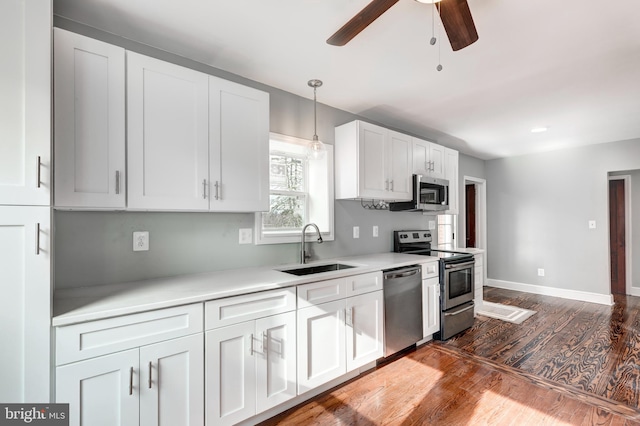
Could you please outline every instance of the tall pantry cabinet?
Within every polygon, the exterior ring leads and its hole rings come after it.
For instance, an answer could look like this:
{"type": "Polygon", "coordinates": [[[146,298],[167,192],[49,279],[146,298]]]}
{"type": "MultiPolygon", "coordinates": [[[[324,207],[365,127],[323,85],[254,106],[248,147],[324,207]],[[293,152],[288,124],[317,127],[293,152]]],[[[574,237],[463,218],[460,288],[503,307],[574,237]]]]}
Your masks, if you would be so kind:
{"type": "Polygon", "coordinates": [[[0,300],[0,341],[4,343],[0,355],[0,399],[3,403],[50,402],[50,334],[51,300],[51,55],[52,9],[51,0],[1,0],[0,5],[0,54],[4,60],[0,72],[0,189],[0,281],[2,292],[0,300]]]}

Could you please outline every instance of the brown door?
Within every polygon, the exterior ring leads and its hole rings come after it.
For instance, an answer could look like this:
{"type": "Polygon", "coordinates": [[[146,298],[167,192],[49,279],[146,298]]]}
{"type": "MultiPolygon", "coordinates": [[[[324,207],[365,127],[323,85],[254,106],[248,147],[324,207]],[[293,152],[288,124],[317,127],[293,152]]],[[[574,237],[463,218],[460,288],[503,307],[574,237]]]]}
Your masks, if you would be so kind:
{"type": "Polygon", "coordinates": [[[471,248],[476,248],[476,184],[468,184],[465,186],[466,212],[466,247],[471,248]]]}
{"type": "Polygon", "coordinates": [[[609,180],[609,204],[610,226],[610,236],[611,290],[613,294],[626,294],[626,280],[625,225],[625,213],[624,180],[609,180]]]}

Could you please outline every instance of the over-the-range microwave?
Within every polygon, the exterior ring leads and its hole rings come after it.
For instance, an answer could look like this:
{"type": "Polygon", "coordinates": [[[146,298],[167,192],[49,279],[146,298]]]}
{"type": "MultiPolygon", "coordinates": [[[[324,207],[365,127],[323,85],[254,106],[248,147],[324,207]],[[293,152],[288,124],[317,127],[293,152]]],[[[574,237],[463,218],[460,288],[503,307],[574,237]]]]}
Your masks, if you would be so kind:
{"type": "Polygon", "coordinates": [[[449,207],[449,184],[448,180],[435,178],[414,174],[413,177],[413,199],[410,201],[389,203],[389,211],[446,211],[449,207]]]}

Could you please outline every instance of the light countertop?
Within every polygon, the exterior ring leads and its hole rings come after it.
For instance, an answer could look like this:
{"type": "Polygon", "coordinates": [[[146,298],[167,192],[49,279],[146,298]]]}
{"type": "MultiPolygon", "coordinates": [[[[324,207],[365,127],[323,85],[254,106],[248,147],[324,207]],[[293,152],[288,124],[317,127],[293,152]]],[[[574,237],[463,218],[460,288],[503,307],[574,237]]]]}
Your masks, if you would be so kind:
{"type": "Polygon", "coordinates": [[[270,267],[256,267],[179,276],[97,286],[55,290],[52,325],[61,326],[169,307],[292,286],[312,282],[433,261],[438,261],[435,257],[393,253],[376,254],[335,258],[309,263],[309,265],[339,262],[356,266],[349,269],[320,273],[304,276],[297,276],[283,272],[281,270],[299,268],[300,264],[282,265],[270,267]]]}

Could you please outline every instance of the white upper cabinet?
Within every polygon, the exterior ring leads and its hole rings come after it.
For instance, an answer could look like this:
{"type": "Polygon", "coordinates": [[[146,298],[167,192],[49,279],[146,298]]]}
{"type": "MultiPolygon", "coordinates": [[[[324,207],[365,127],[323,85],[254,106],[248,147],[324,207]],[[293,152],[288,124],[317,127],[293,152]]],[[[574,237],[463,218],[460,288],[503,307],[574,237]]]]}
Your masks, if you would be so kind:
{"type": "Polygon", "coordinates": [[[50,205],[51,183],[51,33],[52,20],[51,0],[1,0],[0,5],[0,53],[2,60],[0,87],[0,205],[50,205]]]}
{"type": "Polygon", "coordinates": [[[353,121],[336,128],[336,138],[335,142],[336,156],[336,199],[350,199],[367,198],[383,200],[411,200],[411,189],[412,140],[409,136],[361,121],[353,121]]]}
{"type": "Polygon", "coordinates": [[[54,137],[55,155],[55,207],[112,208],[125,208],[125,49],[56,28],[54,34],[55,133],[54,137]]]}
{"type": "Polygon", "coordinates": [[[437,178],[444,178],[445,154],[445,147],[434,143],[416,138],[412,138],[413,150],[413,168],[412,173],[437,178]]]}
{"type": "Polygon", "coordinates": [[[446,148],[444,149],[445,157],[444,178],[449,181],[449,208],[447,211],[448,214],[458,214],[459,208],[459,199],[458,195],[459,191],[459,180],[458,176],[459,168],[459,153],[455,150],[446,148]]]}
{"type": "Polygon", "coordinates": [[[208,193],[211,197],[210,209],[216,211],[269,211],[269,97],[268,93],[214,77],[209,77],[209,132],[210,154],[210,183],[208,193]]]}
{"type": "Polygon", "coordinates": [[[177,210],[209,210],[208,187],[209,168],[208,75],[199,72],[131,52],[127,52],[128,180],[128,208],[134,209],[177,210]]]}

